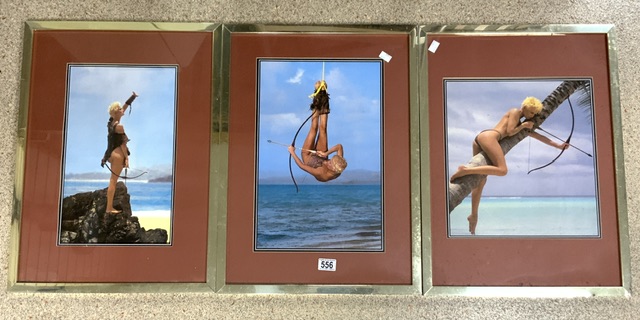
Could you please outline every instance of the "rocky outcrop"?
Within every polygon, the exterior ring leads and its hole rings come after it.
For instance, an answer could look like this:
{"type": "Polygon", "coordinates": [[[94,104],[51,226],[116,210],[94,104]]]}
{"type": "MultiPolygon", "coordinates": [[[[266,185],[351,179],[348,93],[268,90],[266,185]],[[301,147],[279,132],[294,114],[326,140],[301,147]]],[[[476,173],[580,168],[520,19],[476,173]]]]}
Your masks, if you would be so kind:
{"type": "Polygon", "coordinates": [[[139,225],[138,217],[132,216],[130,200],[126,185],[122,182],[117,182],[114,199],[114,208],[123,211],[118,214],[105,214],[107,188],[90,192],[80,193],[64,198],[62,205],[62,217],[60,235],[60,244],[82,244],[86,243],[115,244],[167,244],[168,236],[167,231],[163,229],[146,230],[139,225]]]}

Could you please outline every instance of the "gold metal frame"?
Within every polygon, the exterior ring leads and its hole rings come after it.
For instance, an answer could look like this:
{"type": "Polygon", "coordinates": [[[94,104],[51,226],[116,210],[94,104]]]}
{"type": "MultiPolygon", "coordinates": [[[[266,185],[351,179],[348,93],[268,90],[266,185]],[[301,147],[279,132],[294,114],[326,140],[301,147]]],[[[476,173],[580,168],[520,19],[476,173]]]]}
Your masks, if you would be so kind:
{"type": "MultiPolygon", "coordinates": [[[[219,144],[214,143],[214,149],[218,149],[219,154],[218,162],[214,167],[215,172],[219,177],[220,185],[215,185],[217,195],[212,195],[211,199],[215,199],[217,216],[212,219],[211,228],[215,224],[217,242],[215,276],[216,281],[215,288],[220,293],[305,294],[422,294],[422,272],[420,220],[420,161],[418,153],[411,153],[411,172],[411,203],[412,285],[269,285],[259,284],[245,285],[227,284],[225,280],[226,260],[226,196],[228,137],[227,124],[229,108],[228,82],[223,82],[218,91],[223,95],[217,96],[216,100],[221,102],[220,106],[215,108],[220,113],[219,122],[215,127],[221,130],[213,134],[219,136],[219,144]]],[[[410,86],[411,150],[421,147],[420,142],[417,90],[417,75],[416,68],[420,57],[415,53],[418,46],[416,30],[413,26],[285,26],[263,25],[238,25],[228,26],[224,25],[221,38],[223,47],[229,47],[231,34],[235,32],[268,33],[292,33],[319,34],[353,33],[366,35],[398,33],[410,35],[410,86]]],[[[222,55],[222,76],[228,75],[229,53],[227,49],[222,55]]]]}
{"type": "Polygon", "coordinates": [[[620,102],[614,27],[610,25],[437,25],[409,26],[280,26],[258,25],[227,25],[208,23],[97,22],[71,22],[38,21],[25,23],[20,99],[16,152],[16,165],[11,230],[8,291],[17,292],[195,292],[289,294],[419,294],[429,295],[553,297],[629,296],[631,284],[630,254],[623,151],[622,142],[613,145],[617,190],[618,220],[622,282],[622,287],[475,287],[433,286],[431,277],[430,196],[428,105],[426,43],[427,34],[444,33],[475,35],[534,35],[560,33],[603,33],[607,35],[608,43],[613,135],[617,141],[622,141],[620,102]],[[213,33],[213,97],[211,128],[209,218],[206,283],[29,283],[17,282],[17,276],[25,154],[33,34],[35,30],[122,30],[145,31],[200,31],[213,33]],[[229,101],[229,87],[230,35],[235,32],[276,33],[343,33],[376,34],[402,33],[410,35],[410,150],[420,150],[410,155],[412,285],[234,285],[225,283],[227,200],[229,133],[228,129],[229,101]]]}
{"type": "MultiPolygon", "coordinates": [[[[430,277],[432,257],[430,253],[431,242],[430,233],[431,227],[429,203],[430,199],[429,148],[427,143],[423,143],[420,150],[421,158],[421,185],[423,189],[421,196],[422,210],[423,290],[426,296],[439,295],[448,295],[490,297],[578,297],[601,296],[631,296],[631,278],[629,237],[623,150],[623,143],[617,143],[612,146],[614,153],[615,176],[617,187],[617,209],[622,286],[618,287],[492,287],[470,286],[434,286],[430,277]]],[[[419,88],[420,110],[425,112],[420,113],[420,133],[425,141],[429,141],[428,95],[428,61],[426,57],[427,35],[443,33],[476,36],[512,35],[517,36],[571,33],[598,33],[607,35],[609,73],[613,136],[616,141],[622,141],[622,132],[615,34],[614,25],[424,25],[418,27],[418,42],[423,43],[419,48],[419,88]]]]}
{"type": "MultiPolygon", "coordinates": [[[[341,27],[321,26],[314,27],[247,25],[228,26],[206,23],[90,22],[33,21],[25,24],[22,78],[20,97],[20,110],[17,140],[16,173],[11,231],[11,251],[8,290],[15,292],[207,292],[234,293],[283,293],[422,294],[420,211],[419,195],[420,191],[419,169],[420,163],[418,154],[411,154],[411,201],[412,285],[360,285],[354,286],[324,285],[226,285],[224,281],[225,272],[228,159],[229,66],[230,54],[226,49],[229,45],[231,32],[263,32],[350,33],[378,34],[403,33],[411,35],[410,52],[411,70],[415,69],[419,58],[416,54],[416,30],[411,26],[345,26],[341,27]],[[22,203],[22,191],[24,184],[24,172],[26,137],[33,35],[36,30],[117,30],[140,31],[196,31],[213,32],[213,65],[212,76],[214,80],[212,90],[213,99],[211,126],[209,217],[206,282],[202,283],[26,283],[17,281],[17,275],[22,203]]],[[[410,75],[411,95],[410,105],[412,148],[419,148],[419,133],[417,89],[417,73],[412,71],[410,75]]]]}
{"type": "MultiPolygon", "coordinates": [[[[20,109],[18,121],[18,127],[16,153],[16,172],[14,188],[14,201],[12,213],[9,268],[8,277],[8,290],[16,292],[176,292],[211,292],[215,280],[210,276],[214,273],[208,272],[206,282],[202,283],[30,283],[17,281],[20,231],[24,181],[26,137],[29,106],[29,90],[33,44],[33,35],[36,30],[77,30],[152,31],[194,31],[213,32],[214,37],[213,60],[214,71],[220,69],[220,59],[217,59],[221,48],[216,46],[215,37],[220,34],[220,24],[206,23],[175,23],[131,22],[69,22],[47,21],[33,21],[25,23],[23,50],[23,62],[21,74],[20,109]]],[[[209,250],[207,258],[209,266],[214,265],[212,250],[209,250]]],[[[214,153],[215,143],[212,147],[212,156],[214,153]]],[[[209,231],[210,237],[215,233],[209,231]]]]}

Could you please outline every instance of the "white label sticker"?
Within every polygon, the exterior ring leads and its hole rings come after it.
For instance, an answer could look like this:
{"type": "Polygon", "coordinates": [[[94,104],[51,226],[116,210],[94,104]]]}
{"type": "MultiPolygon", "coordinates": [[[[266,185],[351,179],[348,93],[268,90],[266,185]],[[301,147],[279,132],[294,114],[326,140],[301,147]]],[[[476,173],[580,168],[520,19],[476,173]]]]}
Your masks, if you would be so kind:
{"type": "Polygon", "coordinates": [[[438,48],[440,44],[439,42],[434,40],[430,45],[428,49],[429,52],[435,53],[438,48]]]}
{"type": "Polygon", "coordinates": [[[379,56],[382,59],[386,62],[389,63],[392,58],[392,56],[387,53],[383,51],[382,51],[379,56]]]}
{"type": "Polygon", "coordinates": [[[337,264],[337,260],[333,259],[319,258],[318,261],[318,270],[321,271],[336,271],[337,264]]]}

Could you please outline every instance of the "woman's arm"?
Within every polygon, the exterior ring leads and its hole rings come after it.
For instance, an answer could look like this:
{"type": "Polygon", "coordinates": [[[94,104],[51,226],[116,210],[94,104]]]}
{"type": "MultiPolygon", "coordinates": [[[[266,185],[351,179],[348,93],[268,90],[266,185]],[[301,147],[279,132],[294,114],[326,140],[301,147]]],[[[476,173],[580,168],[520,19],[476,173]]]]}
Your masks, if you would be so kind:
{"type": "Polygon", "coordinates": [[[129,168],[129,160],[128,151],[126,145],[123,144],[121,147],[123,151],[124,157],[124,168],[129,168]]]}
{"type": "Polygon", "coordinates": [[[541,142],[559,149],[565,149],[569,147],[569,143],[557,143],[553,141],[547,137],[539,134],[536,132],[531,132],[529,136],[536,139],[537,140],[541,141],[541,142]]]}
{"type": "Polygon", "coordinates": [[[337,152],[338,155],[343,156],[343,147],[341,144],[337,144],[335,145],[325,152],[319,151],[317,151],[318,155],[318,156],[326,158],[331,154],[335,152],[337,152]]]}
{"type": "Polygon", "coordinates": [[[128,98],[123,107],[123,111],[127,111],[126,110],[132,103],[138,95],[134,92],[132,92],[132,95],[128,98]]]}
{"type": "Polygon", "coordinates": [[[299,168],[315,177],[322,173],[320,168],[314,168],[303,163],[302,161],[295,152],[295,147],[289,145],[288,150],[289,152],[294,159],[299,168]]]}
{"type": "MultiPolygon", "coordinates": [[[[125,168],[129,168],[129,159],[128,154],[129,154],[127,145],[127,141],[123,141],[123,142],[120,146],[121,149],[123,153],[125,160],[125,168]]],[[[117,123],[115,127],[115,132],[119,134],[125,134],[124,126],[122,124],[118,123],[117,123]]]]}
{"type": "Polygon", "coordinates": [[[512,136],[518,133],[526,128],[529,129],[533,128],[533,121],[525,121],[520,124],[520,117],[521,115],[519,109],[514,108],[509,111],[507,116],[508,116],[506,131],[507,136],[512,136]]]}

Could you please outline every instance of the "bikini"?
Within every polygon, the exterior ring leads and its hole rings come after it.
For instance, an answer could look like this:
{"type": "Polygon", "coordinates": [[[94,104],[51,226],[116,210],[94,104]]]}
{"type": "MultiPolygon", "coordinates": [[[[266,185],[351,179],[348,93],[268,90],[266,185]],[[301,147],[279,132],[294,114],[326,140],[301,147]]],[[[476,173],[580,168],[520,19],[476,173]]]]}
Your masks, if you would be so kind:
{"type": "Polygon", "coordinates": [[[324,161],[328,159],[318,156],[315,154],[311,154],[309,158],[306,160],[308,160],[305,164],[314,168],[316,168],[321,167],[324,161]]]}
{"type": "MultiPolygon", "coordinates": [[[[481,145],[478,142],[478,136],[482,133],[488,131],[493,131],[497,133],[498,133],[499,136],[498,141],[499,141],[503,138],[501,133],[498,130],[494,129],[487,129],[482,131],[474,138],[474,142],[479,146],[481,145]]],[[[520,119],[519,118],[517,127],[518,126],[522,125],[525,122],[529,120],[522,121],[522,119],[520,119]]]]}
{"type": "Polygon", "coordinates": [[[474,140],[477,145],[480,146],[479,142],[478,141],[478,136],[484,132],[490,131],[494,131],[494,132],[498,133],[499,137],[498,140],[499,142],[502,138],[502,135],[498,130],[494,129],[488,129],[484,130],[479,133],[476,136],[474,140]]]}

